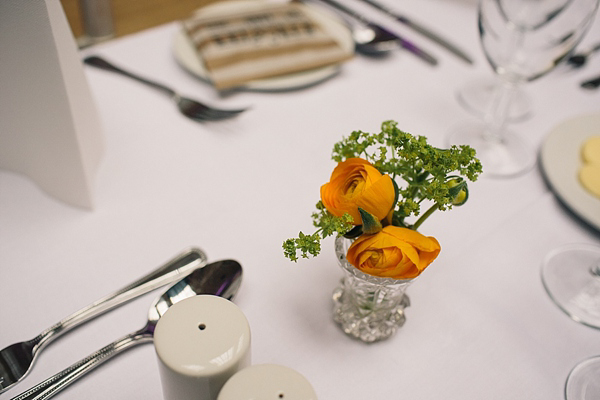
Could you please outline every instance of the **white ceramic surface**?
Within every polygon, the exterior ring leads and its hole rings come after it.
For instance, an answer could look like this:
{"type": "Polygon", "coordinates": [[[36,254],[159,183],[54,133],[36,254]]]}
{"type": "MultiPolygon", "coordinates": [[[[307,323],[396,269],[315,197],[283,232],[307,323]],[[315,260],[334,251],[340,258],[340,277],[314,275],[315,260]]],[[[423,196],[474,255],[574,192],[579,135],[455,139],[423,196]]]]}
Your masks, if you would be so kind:
{"type": "Polygon", "coordinates": [[[285,366],[273,364],[262,364],[249,367],[240,371],[230,378],[219,393],[218,400],[316,400],[317,396],[312,386],[304,376],[295,370],[285,366]]]}
{"type": "Polygon", "coordinates": [[[600,200],[583,187],[578,178],[579,169],[583,164],[581,153],[584,142],[590,137],[600,135],[600,113],[580,116],[570,119],[556,126],[546,138],[541,148],[541,165],[549,183],[556,194],[572,211],[596,228],[600,230],[600,200]]]}
{"type": "Polygon", "coordinates": [[[211,295],[199,295],[187,299],[173,305],[158,322],[155,332],[154,343],[159,362],[159,368],[164,398],[166,400],[214,400],[225,382],[238,371],[250,364],[250,330],[247,319],[238,307],[230,301],[220,297],[211,295]]]}
{"type": "MultiPolygon", "coordinates": [[[[337,74],[340,69],[340,65],[333,65],[301,72],[252,81],[240,88],[255,91],[276,91],[298,89],[313,85],[323,81],[337,74]]],[[[174,36],[173,52],[176,59],[180,65],[204,81],[208,81],[208,75],[190,40],[181,28],[174,36]]],[[[324,29],[336,39],[345,50],[353,53],[354,43],[350,31],[344,23],[338,18],[313,6],[307,5],[306,8],[310,15],[322,25],[324,29]]],[[[215,15],[242,7],[246,9],[260,8],[261,1],[251,0],[242,0],[217,3],[203,8],[197,12],[203,15],[215,15]]]]}

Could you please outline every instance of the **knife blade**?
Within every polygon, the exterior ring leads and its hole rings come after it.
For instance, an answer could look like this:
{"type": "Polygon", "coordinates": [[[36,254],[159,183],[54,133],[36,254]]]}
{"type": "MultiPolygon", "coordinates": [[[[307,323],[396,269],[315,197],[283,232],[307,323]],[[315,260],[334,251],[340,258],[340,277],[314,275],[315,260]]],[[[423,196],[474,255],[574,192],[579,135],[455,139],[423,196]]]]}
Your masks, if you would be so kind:
{"type": "Polygon", "coordinates": [[[420,48],[413,43],[397,34],[391,32],[385,28],[371,21],[354,10],[335,0],[319,0],[322,2],[331,6],[348,15],[364,25],[373,27],[379,30],[384,31],[387,35],[395,37],[396,40],[400,46],[423,60],[433,66],[437,65],[438,60],[426,51],[420,48]]]}
{"type": "Polygon", "coordinates": [[[443,38],[438,34],[418,23],[404,16],[399,14],[390,8],[382,4],[375,0],[360,0],[366,3],[381,11],[417,32],[440,45],[461,59],[469,64],[473,64],[472,58],[464,51],[454,44],[443,38]]]}

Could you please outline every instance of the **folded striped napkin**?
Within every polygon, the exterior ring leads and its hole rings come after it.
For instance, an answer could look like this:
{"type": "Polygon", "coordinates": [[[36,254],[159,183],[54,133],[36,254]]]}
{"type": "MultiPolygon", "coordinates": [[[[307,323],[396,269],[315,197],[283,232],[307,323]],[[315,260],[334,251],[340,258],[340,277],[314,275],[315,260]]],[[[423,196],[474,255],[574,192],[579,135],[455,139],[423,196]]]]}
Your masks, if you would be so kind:
{"type": "Polygon", "coordinates": [[[217,89],[227,89],[242,85],[250,81],[298,72],[339,63],[352,58],[353,52],[340,44],[338,39],[309,12],[304,4],[296,3],[274,3],[254,1],[250,7],[222,7],[223,12],[204,12],[201,8],[191,17],[183,21],[183,26],[208,74],[209,78],[217,89]]]}

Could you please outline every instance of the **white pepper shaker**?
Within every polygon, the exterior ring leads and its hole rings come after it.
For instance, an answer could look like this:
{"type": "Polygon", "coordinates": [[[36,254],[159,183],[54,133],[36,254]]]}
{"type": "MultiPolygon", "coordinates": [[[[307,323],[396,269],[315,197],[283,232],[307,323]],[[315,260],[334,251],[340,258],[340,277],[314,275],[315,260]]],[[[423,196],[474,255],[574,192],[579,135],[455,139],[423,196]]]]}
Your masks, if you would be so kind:
{"type": "Polygon", "coordinates": [[[154,344],[159,361],[159,368],[164,400],[216,400],[218,393],[227,380],[237,372],[250,364],[250,331],[247,319],[235,304],[221,297],[212,295],[197,295],[181,301],[171,306],[158,322],[154,335],[154,344]]]}
{"type": "Polygon", "coordinates": [[[226,382],[216,400],[317,400],[316,394],[313,388],[306,378],[298,372],[288,367],[274,364],[259,364],[244,369],[238,372],[226,382]]]}

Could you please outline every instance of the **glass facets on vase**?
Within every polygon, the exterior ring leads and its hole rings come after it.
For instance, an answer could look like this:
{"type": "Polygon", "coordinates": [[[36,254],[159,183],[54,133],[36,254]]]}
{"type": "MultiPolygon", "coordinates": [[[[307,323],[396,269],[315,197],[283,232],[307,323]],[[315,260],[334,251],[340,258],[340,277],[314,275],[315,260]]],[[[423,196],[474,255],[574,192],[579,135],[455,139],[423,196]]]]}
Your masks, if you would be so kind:
{"type": "Polygon", "coordinates": [[[347,262],[345,255],[352,241],[338,236],[335,242],[335,247],[337,258],[345,274],[340,284],[333,292],[334,310],[333,320],[338,323],[346,334],[365,342],[373,342],[386,339],[394,334],[398,328],[402,326],[406,320],[404,310],[411,303],[404,291],[413,280],[399,280],[388,278],[381,278],[365,274],[347,262]]]}

